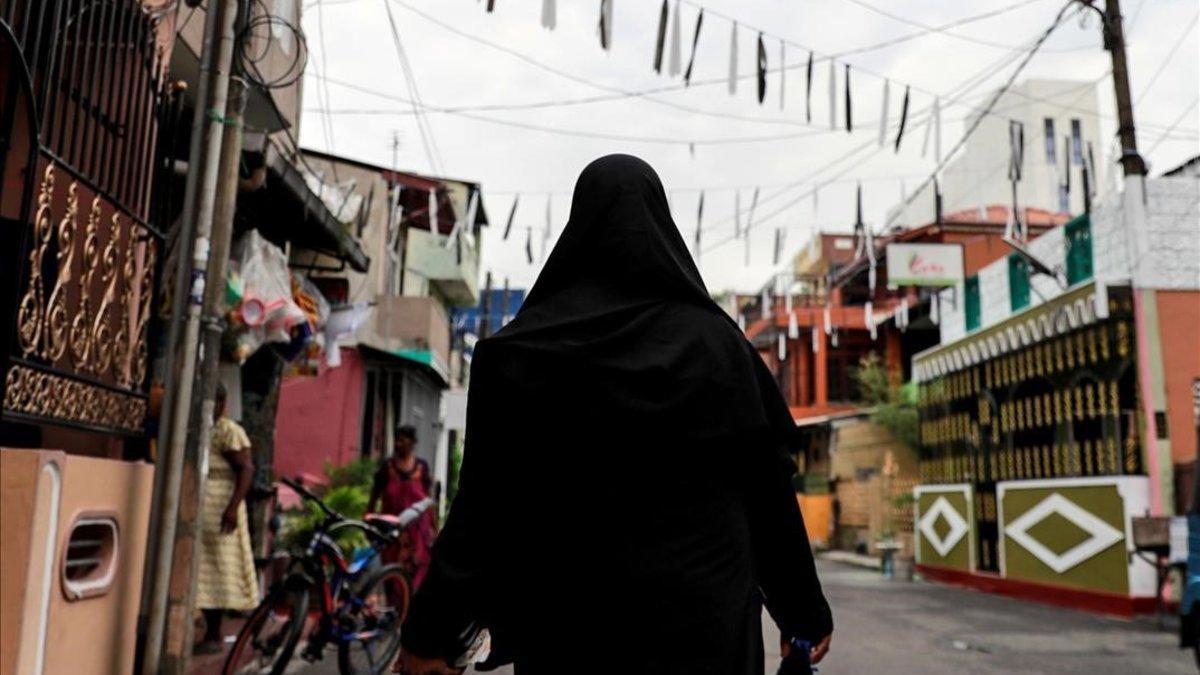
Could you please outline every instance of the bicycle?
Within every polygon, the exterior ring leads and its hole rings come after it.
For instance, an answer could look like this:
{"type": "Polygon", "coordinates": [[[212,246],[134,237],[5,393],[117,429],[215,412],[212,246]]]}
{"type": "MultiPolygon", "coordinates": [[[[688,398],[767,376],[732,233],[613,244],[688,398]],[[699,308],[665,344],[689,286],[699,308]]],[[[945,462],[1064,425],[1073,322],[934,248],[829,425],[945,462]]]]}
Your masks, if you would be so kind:
{"type": "Polygon", "coordinates": [[[319,507],[325,516],[311,537],[304,551],[291,562],[288,573],[269,590],[238,634],[222,672],[226,675],[260,674],[283,675],[310,620],[309,604],[316,599],[316,621],[301,656],[312,663],[323,658],[326,645],[337,645],[339,670],[342,675],[378,675],[386,670],[399,650],[399,628],[406,612],[411,591],[409,578],[400,565],[392,564],[372,568],[381,548],[394,543],[405,529],[434,504],[434,499],[424,499],[397,516],[370,516],[363,521],[346,518],[296,482],[284,478],[280,481],[319,507]],[[333,537],[344,529],[356,529],[366,534],[369,544],[348,558],[333,537]]]}

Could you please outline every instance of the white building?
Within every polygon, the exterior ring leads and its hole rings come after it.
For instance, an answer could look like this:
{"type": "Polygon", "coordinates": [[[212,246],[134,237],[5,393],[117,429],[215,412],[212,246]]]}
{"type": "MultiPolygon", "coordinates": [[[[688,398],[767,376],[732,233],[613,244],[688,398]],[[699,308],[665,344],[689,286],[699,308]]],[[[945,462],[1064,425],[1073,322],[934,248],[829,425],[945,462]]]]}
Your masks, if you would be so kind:
{"type": "MultiPolygon", "coordinates": [[[[1104,146],[1101,142],[1096,83],[1062,80],[1028,80],[1004,93],[967,141],[957,156],[950,161],[939,177],[943,214],[990,204],[1010,205],[1012,198],[1008,172],[1010,155],[1009,120],[1020,122],[1024,130],[1024,157],[1021,180],[1018,185],[1018,206],[1041,208],[1053,212],[1079,213],[1083,211],[1082,171],[1088,159],[1088,143],[1092,145],[1095,165],[1101,168],[1090,177],[1094,193],[1102,195],[1105,180],[1097,180],[1096,173],[1106,180],[1109,171],[1103,157],[1104,146]]],[[[935,219],[935,201],[931,184],[904,204],[897,205],[888,214],[890,224],[905,226],[925,224],[935,219]]],[[[963,130],[969,128],[980,113],[976,110],[963,121],[963,130]]],[[[983,106],[994,95],[990,93],[977,104],[983,106]]],[[[955,135],[948,135],[944,145],[949,147],[955,135]]]]}

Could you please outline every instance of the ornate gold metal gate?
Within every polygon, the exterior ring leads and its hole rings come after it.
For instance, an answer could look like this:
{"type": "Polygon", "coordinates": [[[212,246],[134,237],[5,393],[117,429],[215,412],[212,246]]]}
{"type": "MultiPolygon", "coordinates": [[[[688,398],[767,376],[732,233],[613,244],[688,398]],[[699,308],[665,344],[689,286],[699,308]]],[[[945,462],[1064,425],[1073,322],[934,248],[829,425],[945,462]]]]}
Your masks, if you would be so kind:
{"type": "Polygon", "coordinates": [[[0,281],[2,366],[3,417],[10,422],[61,425],[117,434],[141,434],[146,422],[150,332],[163,236],[152,224],[153,194],[165,171],[158,139],[166,109],[163,103],[164,51],[169,42],[160,31],[160,19],[170,3],[133,0],[28,0],[0,3],[3,32],[3,119],[14,121],[4,127],[0,202],[3,232],[0,266],[7,271],[0,281]]]}

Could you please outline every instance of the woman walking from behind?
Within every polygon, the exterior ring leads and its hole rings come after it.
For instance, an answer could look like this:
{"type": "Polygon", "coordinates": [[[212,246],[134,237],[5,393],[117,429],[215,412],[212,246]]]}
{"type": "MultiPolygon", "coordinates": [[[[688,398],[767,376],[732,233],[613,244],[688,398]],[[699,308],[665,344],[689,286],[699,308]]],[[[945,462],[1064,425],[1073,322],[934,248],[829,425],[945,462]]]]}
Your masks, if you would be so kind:
{"type": "Polygon", "coordinates": [[[669,212],[661,182],[645,161],[615,154],[592,162],[577,179],[570,220],[515,320],[494,336],[477,343],[474,353],[460,488],[433,554],[431,570],[404,623],[399,671],[411,675],[456,673],[453,663],[477,628],[489,629],[493,664],[513,662],[518,675],[761,675],[765,669],[760,616],[763,602],[788,645],[811,644],[814,661],[825,655],[832,626],[791,482],[796,467],[788,457],[796,428],[779,391],[761,359],[730,318],[712,301],[669,212]]]}

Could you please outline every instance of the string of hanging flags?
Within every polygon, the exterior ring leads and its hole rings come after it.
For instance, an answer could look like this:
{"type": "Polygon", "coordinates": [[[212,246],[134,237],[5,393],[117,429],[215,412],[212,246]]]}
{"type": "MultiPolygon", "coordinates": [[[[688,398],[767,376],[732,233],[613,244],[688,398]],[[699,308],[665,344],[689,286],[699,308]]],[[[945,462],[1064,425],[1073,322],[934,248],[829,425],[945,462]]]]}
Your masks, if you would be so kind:
{"type": "MultiPolygon", "coordinates": [[[[804,122],[813,123],[813,93],[816,74],[814,66],[817,61],[827,61],[828,121],[830,130],[844,129],[848,134],[854,131],[853,102],[856,88],[851,81],[852,66],[835,55],[823,55],[813,49],[709,9],[692,0],[663,0],[656,15],[657,25],[652,54],[652,71],[673,78],[682,76],[683,87],[688,87],[692,83],[703,38],[708,42],[713,41],[704,28],[707,15],[728,21],[729,26],[728,53],[727,92],[737,96],[741,78],[753,77],[755,82],[754,95],[761,106],[769,95],[769,74],[773,69],[778,71],[778,103],[781,110],[787,109],[786,82],[788,69],[802,69],[804,74],[804,122]],[[739,34],[745,30],[755,32],[753,73],[744,73],[741,68],[739,34]],[[684,4],[695,10],[695,19],[690,31],[685,33],[684,4]],[[788,45],[807,55],[800,62],[787,64],[788,45]],[[771,65],[767,44],[772,42],[778,43],[778,63],[771,65]],[[690,34],[691,46],[686,65],[683,60],[683,40],[690,34]]],[[[892,95],[903,85],[903,96],[900,103],[900,124],[891,145],[897,154],[907,128],[907,118],[912,96],[917,92],[927,94],[932,102],[933,113],[927,116],[921,157],[927,156],[931,139],[936,160],[941,161],[941,103],[937,93],[854,66],[854,71],[879,78],[882,82],[882,113],[880,119],[880,146],[884,146],[892,95]]],[[[599,0],[596,29],[601,49],[611,51],[614,40],[614,24],[615,0],[599,0]]],[[[549,30],[557,29],[557,0],[542,0],[541,26],[549,30]]],[[[494,0],[489,0],[487,12],[493,12],[494,0]]]]}

